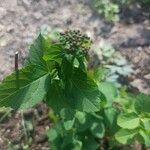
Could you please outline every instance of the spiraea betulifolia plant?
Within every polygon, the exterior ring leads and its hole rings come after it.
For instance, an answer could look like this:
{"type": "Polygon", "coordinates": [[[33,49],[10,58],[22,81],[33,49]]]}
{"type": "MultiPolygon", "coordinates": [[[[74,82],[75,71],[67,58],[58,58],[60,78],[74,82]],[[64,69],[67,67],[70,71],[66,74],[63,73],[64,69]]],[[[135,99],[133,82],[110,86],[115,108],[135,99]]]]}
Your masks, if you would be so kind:
{"type": "Polygon", "coordinates": [[[93,71],[88,70],[88,62],[89,56],[88,52],[92,43],[91,39],[79,31],[68,31],[58,34],[57,40],[53,41],[53,39],[45,38],[40,34],[32,44],[29,51],[29,55],[26,60],[23,68],[5,78],[0,85],[0,107],[10,107],[14,109],[26,109],[34,106],[42,101],[43,101],[54,111],[49,115],[54,122],[53,127],[48,130],[48,137],[51,149],[56,150],[94,150],[100,147],[112,148],[120,144],[131,144],[137,141],[150,147],[150,108],[149,110],[150,102],[150,97],[144,94],[137,96],[137,101],[135,96],[127,94],[125,90],[121,89],[120,91],[111,83],[103,81],[99,82],[96,80],[97,76],[93,71]]]}

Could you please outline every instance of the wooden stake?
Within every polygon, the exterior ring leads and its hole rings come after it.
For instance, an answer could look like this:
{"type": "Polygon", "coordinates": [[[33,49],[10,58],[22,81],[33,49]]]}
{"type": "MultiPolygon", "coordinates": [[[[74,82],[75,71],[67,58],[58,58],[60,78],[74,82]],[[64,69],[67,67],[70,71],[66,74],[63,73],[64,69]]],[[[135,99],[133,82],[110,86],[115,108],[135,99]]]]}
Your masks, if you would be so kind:
{"type": "Polygon", "coordinates": [[[18,50],[15,54],[15,66],[16,80],[16,88],[19,89],[19,75],[18,62],[18,57],[19,59],[18,54],[18,50]]]}

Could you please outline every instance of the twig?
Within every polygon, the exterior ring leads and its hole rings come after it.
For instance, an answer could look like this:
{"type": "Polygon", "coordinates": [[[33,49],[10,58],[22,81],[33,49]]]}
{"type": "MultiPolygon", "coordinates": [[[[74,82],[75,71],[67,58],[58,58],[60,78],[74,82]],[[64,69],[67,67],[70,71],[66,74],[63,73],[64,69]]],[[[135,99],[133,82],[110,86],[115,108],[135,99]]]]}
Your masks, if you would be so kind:
{"type": "Polygon", "coordinates": [[[0,118],[0,122],[1,122],[11,113],[12,109],[8,109],[4,115],[0,118]]]}
{"type": "Polygon", "coordinates": [[[20,112],[21,116],[21,124],[23,128],[23,132],[25,140],[24,138],[25,141],[25,144],[29,145],[27,144],[29,144],[28,141],[28,135],[26,127],[24,117],[22,109],[20,112]]]}
{"type": "Polygon", "coordinates": [[[18,62],[18,50],[15,54],[15,66],[16,80],[16,86],[18,90],[20,86],[19,83],[19,75],[18,62]]]}

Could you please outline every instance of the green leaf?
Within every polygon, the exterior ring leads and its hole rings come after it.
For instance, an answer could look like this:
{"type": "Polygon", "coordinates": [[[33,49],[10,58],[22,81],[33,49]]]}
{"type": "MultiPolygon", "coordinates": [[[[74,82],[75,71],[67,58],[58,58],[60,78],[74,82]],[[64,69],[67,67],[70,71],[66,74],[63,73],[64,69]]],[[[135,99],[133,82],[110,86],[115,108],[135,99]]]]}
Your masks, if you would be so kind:
{"type": "Polygon", "coordinates": [[[48,136],[49,141],[53,141],[58,137],[58,133],[57,133],[56,129],[52,128],[50,128],[47,134],[48,136]]]}
{"type": "Polygon", "coordinates": [[[66,121],[63,123],[64,125],[65,130],[71,130],[73,127],[75,120],[73,119],[74,120],[70,120],[66,121]]]}
{"type": "Polygon", "coordinates": [[[64,91],[61,85],[59,80],[53,80],[49,88],[49,91],[48,92],[46,101],[49,106],[57,113],[60,112],[61,109],[65,108],[69,108],[69,102],[65,96],[64,91]]]}
{"type": "Polygon", "coordinates": [[[94,81],[87,77],[86,73],[83,72],[79,69],[75,69],[73,73],[72,77],[70,80],[71,86],[69,91],[67,89],[63,89],[61,82],[58,80],[53,80],[53,81],[50,87],[47,97],[47,103],[51,106],[54,111],[58,112],[63,108],[69,108],[76,109],[80,111],[91,112],[99,111],[100,104],[100,100],[101,94],[99,91],[97,86],[94,81]]]}
{"type": "Polygon", "coordinates": [[[56,61],[57,63],[61,63],[62,58],[63,54],[63,47],[62,49],[61,45],[57,44],[52,44],[54,45],[50,45],[50,46],[46,51],[45,49],[43,59],[46,61],[56,61]]]}
{"type": "Polygon", "coordinates": [[[82,148],[82,142],[77,139],[72,135],[69,134],[64,137],[63,138],[63,144],[61,141],[61,144],[62,148],[60,149],[67,150],[81,150],[82,148]]]}
{"type": "Polygon", "coordinates": [[[77,111],[75,115],[76,121],[75,122],[75,126],[76,130],[80,132],[84,131],[89,128],[90,128],[92,121],[91,120],[91,116],[86,113],[77,111]]]}
{"type": "Polygon", "coordinates": [[[146,146],[149,147],[150,147],[150,132],[147,132],[143,130],[140,130],[139,132],[140,134],[143,138],[146,146]]]}
{"type": "Polygon", "coordinates": [[[48,90],[47,82],[51,82],[48,80],[50,80],[48,74],[45,72],[39,69],[38,67],[31,66],[29,67],[24,68],[26,69],[21,69],[19,72],[19,79],[20,80],[16,81],[16,77],[15,73],[14,73],[6,78],[0,85],[0,107],[4,107],[3,106],[7,107],[11,107],[14,109],[19,109],[17,108],[24,109],[29,108],[35,105],[44,99],[45,96],[48,90]],[[19,89],[17,86],[19,82],[19,89]]]}
{"type": "Polygon", "coordinates": [[[84,137],[85,139],[83,141],[83,148],[81,149],[86,150],[94,150],[98,149],[99,145],[95,139],[93,135],[90,135],[86,134],[88,135],[84,137]]]}
{"type": "Polygon", "coordinates": [[[119,96],[115,99],[115,103],[118,104],[119,104],[118,107],[120,105],[122,108],[124,111],[128,113],[135,112],[134,103],[136,99],[135,100],[135,95],[129,94],[129,93],[126,95],[121,95],[123,93],[120,93],[120,96],[119,96]]]}
{"type": "Polygon", "coordinates": [[[104,126],[102,122],[94,122],[91,127],[91,131],[94,136],[98,138],[103,138],[104,136],[105,130],[104,126]]]}
{"type": "Polygon", "coordinates": [[[105,43],[105,45],[103,45],[102,50],[102,52],[103,56],[108,57],[108,58],[112,56],[115,52],[115,49],[110,45],[105,43]]]}
{"type": "Polygon", "coordinates": [[[121,129],[115,134],[115,139],[119,142],[123,144],[131,144],[133,139],[136,134],[137,133],[133,130],[121,129]]]}
{"type": "Polygon", "coordinates": [[[61,145],[61,148],[62,150],[73,149],[73,135],[68,134],[64,136],[63,135],[63,140],[60,145],[61,145]]]}
{"type": "Polygon", "coordinates": [[[25,62],[25,66],[36,65],[44,69],[45,71],[45,69],[47,70],[45,61],[43,59],[44,51],[48,49],[49,49],[50,45],[50,42],[46,41],[46,39],[44,39],[44,38],[40,33],[39,35],[35,41],[34,41],[29,50],[29,54],[25,62]]]}
{"type": "Polygon", "coordinates": [[[98,68],[93,71],[93,78],[98,82],[99,82],[103,81],[106,77],[106,76],[108,73],[108,69],[101,67],[98,68]]]}
{"type": "Polygon", "coordinates": [[[81,124],[84,124],[86,121],[86,114],[83,112],[81,112],[77,111],[75,115],[75,116],[81,124]]]}
{"type": "Polygon", "coordinates": [[[75,111],[75,110],[68,108],[64,108],[60,111],[60,115],[63,120],[72,120],[74,117],[76,112],[75,111]]]}
{"type": "Polygon", "coordinates": [[[135,108],[137,112],[141,112],[150,113],[150,96],[145,94],[141,94],[137,96],[137,99],[135,103],[135,108]]]}
{"type": "Polygon", "coordinates": [[[108,127],[108,134],[111,135],[112,135],[118,130],[119,126],[117,124],[117,117],[119,113],[115,108],[108,108],[104,110],[104,119],[106,127],[107,129],[108,127]]]}
{"type": "Polygon", "coordinates": [[[51,149],[56,150],[61,149],[61,144],[59,143],[62,143],[63,139],[61,136],[62,132],[62,126],[59,121],[58,123],[56,123],[54,127],[49,129],[48,134],[47,132],[48,140],[50,144],[51,149]]]}
{"type": "Polygon", "coordinates": [[[73,150],[81,150],[82,148],[82,142],[78,140],[74,139],[73,143],[74,145],[74,146],[73,150]]]}
{"type": "MultiPolygon", "coordinates": [[[[72,76],[73,66],[73,56],[71,55],[65,55],[67,56],[63,58],[61,66],[63,79],[65,80],[63,81],[67,83],[66,84],[69,84],[66,82],[69,82],[69,80],[72,76]]],[[[65,85],[67,86],[69,85],[67,85],[65,85]]],[[[67,90],[69,90],[68,88],[67,90]]]]}
{"type": "Polygon", "coordinates": [[[110,105],[111,107],[114,100],[117,96],[117,89],[114,85],[113,83],[109,82],[103,82],[99,83],[98,87],[99,85],[99,90],[104,94],[107,100],[107,104],[108,108],[110,105]]]}
{"type": "Polygon", "coordinates": [[[88,77],[87,77],[86,73],[82,71],[79,69],[75,69],[72,76],[72,80],[71,78],[70,80],[72,84],[72,87],[69,88],[72,88],[72,93],[71,91],[70,95],[72,98],[72,100],[71,100],[73,108],[78,110],[81,111],[90,112],[94,112],[99,111],[101,98],[101,94],[96,84],[93,80],[88,77]]]}
{"type": "Polygon", "coordinates": [[[120,114],[117,120],[117,124],[121,127],[127,129],[133,129],[137,128],[140,124],[140,121],[138,117],[135,113],[124,113],[120,114]]]}
{"type": "Polygon", "coordinates": [[[142,121],[143,124],[144,128],[144,129],[150,132],[150,118],[144,118],[140,120],[142,121]]]}

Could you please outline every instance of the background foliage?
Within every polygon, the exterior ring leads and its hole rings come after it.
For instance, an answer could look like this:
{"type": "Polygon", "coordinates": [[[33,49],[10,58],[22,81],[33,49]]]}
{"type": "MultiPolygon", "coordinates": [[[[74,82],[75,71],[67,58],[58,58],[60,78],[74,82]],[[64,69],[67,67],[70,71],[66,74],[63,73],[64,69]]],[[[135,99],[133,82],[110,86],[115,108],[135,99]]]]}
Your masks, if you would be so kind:
{"type": "Polygon", "coordinates": [[[94,0],[93,3],[93,5],[96,11],[105,18],[106,21],[113,22],[118,22],[120,17],[120,11],[121,13],[123,7],[123,9],[127,7],[128,7],[133,4],[140,4],[138,5],[149,7],[150,5],[150,0],[137,0],[139,1],[131,0],[94,0]]]}

